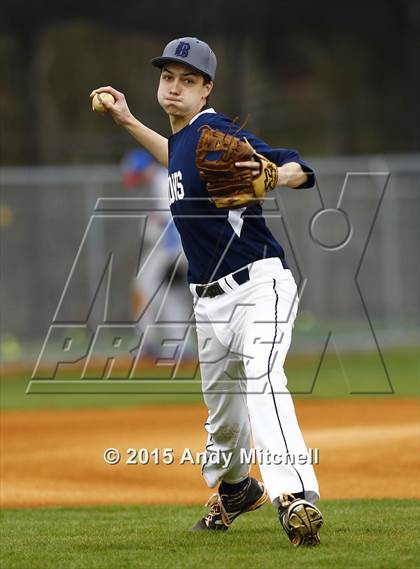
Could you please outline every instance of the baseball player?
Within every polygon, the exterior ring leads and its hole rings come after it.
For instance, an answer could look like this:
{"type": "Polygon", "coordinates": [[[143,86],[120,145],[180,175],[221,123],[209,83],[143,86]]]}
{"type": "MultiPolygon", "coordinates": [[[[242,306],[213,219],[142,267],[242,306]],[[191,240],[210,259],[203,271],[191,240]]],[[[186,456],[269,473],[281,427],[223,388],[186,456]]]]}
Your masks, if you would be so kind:
{"type": "Polygon", "coordinates": [[[173,134],[168,139],[149,129],[131,114],[123,94],[110,87],[102,87],[92,92],[110,92],[116,101],[105,105],[115,121],[126,129],[164,165],[168,167],[170,208],[188,261],[188,281],[194,304],[203,395],[208,408],[206,458],[201,471],[209,487],[219,490],[208,499],[209,512],[194,525],[193,531],[226,531],[239,514],[255,510],[269,499],[277,510],[280,522],[293,545],[318,545],[323,516],[315,504],[319,498],[319,489],[313,468],[309,461],[295,459],[308,454],[296,417],[283,366],[289,346],[298,303],[297,287],[285,259],[284,251],[268,229],[262,214],[260,189],[270,190],[276,187],[307,188],[314,186],[314,173],[293,149],[274,149],[211,108],[208,100],[213,88],[217,63],[215,54],[207,44],[195,38],[187,37],[170,41],[161,55],[151,61],[160,71],[157,101],[168,116],[173,134]],[[243,459],[251,444],[252,435],[264,483],[249,476],[249,461],[243,459]],[[251,155],[230,165],[228,172],[221,164],[227,154],[235,156],[232,149],[242,148],[251,148],[251,155]],[[240,199],[245,181],[258,198],[250,201],[240,199]],[[209,134],[211,145],[204,145],[209,134]],[[208,151],[207,160],[199,158],[208,151]],[[218,180],[218,169],[224,172],[218,180]]]}
{"type": "MultiPolygon", "coordinates": [[[[131,282],[132,315],[138,320],[138,328],[145,336],[145,344],[141,352],[151,355],[156,354],[156,346],[162,342],[160,326],[155,326],[161,317],[164,321],[184,322],[189,318],[190,308],[184,286],[177,282],[185,280],[186,268],[185,256],[181,253],[181,245],[178,232],[172,220],[167,200],[168,172],[145,150],[139,148],[128,151],[124,156],[122,162],[122,185],[127,191],[140,190],[152,199],[157,210],[148,212],[146,229],[144,235],[142,256],[144,259],[142,267],[131,282]],[[169,281],[166,288],[160,285],[165,281],[169,281]]],[[[179,335],[178,330],[166,329],[164,340],[168,341],[172,333],[176,339],[179,335]]],[[[189,345],[182,350],[184,355],[189,353],[189,345]]]]}

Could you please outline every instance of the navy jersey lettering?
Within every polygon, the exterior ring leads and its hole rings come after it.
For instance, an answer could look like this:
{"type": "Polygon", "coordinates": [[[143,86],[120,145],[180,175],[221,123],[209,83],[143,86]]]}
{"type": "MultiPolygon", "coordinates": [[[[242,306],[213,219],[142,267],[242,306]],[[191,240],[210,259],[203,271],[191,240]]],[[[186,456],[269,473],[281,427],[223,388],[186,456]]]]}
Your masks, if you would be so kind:
{"type": "Polygon", "coordinates": [[[171,206],[176,200],[181,200],[184,196],[184,188],[182,182],[182,173],[180,170],[169,175],[169,202],[171,206]]]}

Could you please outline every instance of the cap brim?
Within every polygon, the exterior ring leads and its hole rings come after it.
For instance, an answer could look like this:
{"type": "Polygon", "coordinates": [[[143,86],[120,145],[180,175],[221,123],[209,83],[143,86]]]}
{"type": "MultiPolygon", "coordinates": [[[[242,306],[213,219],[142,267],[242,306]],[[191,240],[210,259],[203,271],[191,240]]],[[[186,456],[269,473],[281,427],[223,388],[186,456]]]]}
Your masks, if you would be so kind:
{"type": "Polygon", "coordinates": [[[151,60],[152,65],[161,69],[165,63],[179,63],[184,65],[192,69],[201,75],[206,75],[212,80],[211,76],[205,73],[196,67],[186,62],[182,58],[170,57],[156,57],[151,60]]]}

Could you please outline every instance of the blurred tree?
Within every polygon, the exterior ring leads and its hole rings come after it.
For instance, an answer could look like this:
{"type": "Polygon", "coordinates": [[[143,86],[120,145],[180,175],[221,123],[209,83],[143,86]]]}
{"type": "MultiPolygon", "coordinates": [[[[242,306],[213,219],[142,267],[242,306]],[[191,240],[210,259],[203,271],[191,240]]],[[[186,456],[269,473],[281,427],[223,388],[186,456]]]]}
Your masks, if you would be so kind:
{"type": "Polygon", "coordinates": [[[277,0],[262,0],[257,4],[248,0],[239,3],[214,0],[210,6],[187,0],[174,4],[165,0],[158,3],[129,0],[120,5],[104,0],[99,4],[63,0],[59,3],[47,0],[31,3],[21,0],[3,0],[0,10],[0,103],[2,110],[2,143],[0,160],[3,164],[93,161],[116,161],[133,141],[104,117],[93,116],[89,111],[88,94],[93,86],[111,83],[127,94],[132,110],[153,127],[168,134],[167,121],[156,102],[157,73],[148,62],[172,37],[194,34],[212,43],[219,58],[218,85],[211,102],[220,110],[232,115],[251,113],[250,125],[271,144],[296,146],[304,152],[313,154],[412,151],[418,148],[419,101],[420,5],[416,0],[355,1],[348,7],[330,0],[319,3],[303,0],[293,3],[277,0]]]}

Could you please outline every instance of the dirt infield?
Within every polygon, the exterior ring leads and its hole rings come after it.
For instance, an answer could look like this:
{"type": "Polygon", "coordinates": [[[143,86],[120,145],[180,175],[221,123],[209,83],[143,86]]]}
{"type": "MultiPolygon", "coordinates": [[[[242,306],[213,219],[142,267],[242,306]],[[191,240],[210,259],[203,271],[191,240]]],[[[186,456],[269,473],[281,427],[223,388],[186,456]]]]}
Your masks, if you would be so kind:
{"type": "MultiPolygon", "coordinates": [[[[201,452],[205,439],[204,423],[207,413],[203,406],[185,405],[121,409],[3,412],[1,419],[1,507],[23,507],[53,505],[115,504],[202,503],[207,499],[209,492],[201,477],[199,464],[179,463],[185,448],[201,452]],[[129,447],[150,449],[173,448],[174,464],[155,464],[155,457],[151,457],[148,465],[127,465],[129,447]],[[104,462],[103,453],[109,446],[121,450],[122,458],[118,465],[110,466],[104,462]]],[[[340,400],[296,401],[296,408],[308,447],[319,448],[319,464],[316,468],[323,498],[346,498],[419,497],[419,408],[417,400],[353,399],[340,400]]]]}

